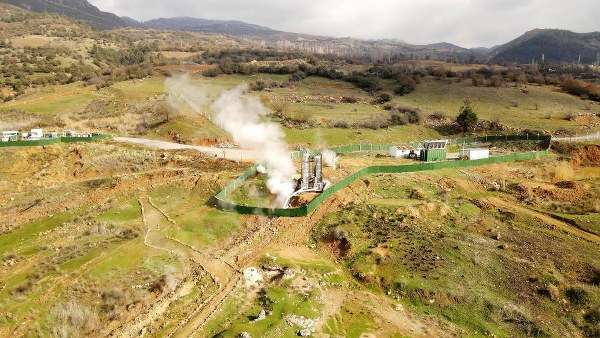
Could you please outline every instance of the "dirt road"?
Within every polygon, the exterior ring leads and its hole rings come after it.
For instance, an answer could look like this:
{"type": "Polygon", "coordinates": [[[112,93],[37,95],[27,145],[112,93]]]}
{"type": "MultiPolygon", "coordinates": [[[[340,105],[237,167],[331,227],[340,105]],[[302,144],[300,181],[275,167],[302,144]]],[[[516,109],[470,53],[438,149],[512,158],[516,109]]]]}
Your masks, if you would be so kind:
{"type": "Polygon", "coordinates": [[[553,141],[572,142],[580,142],[591,141],[600,140],[600,132],[596,132],[588,135],[579,136],[571,137],[553,137],[552,139],[553,141]]]}
{"type": "Polygon", "coordinates": [[[171,150],[186,149],[195,150],[209,156],[242,162],[249,162],[254,160],[257,156],[256,151],[244,149],[232,148],[223,148],[200,146],[182,144],[157,140],[126,137],[115,137],[113,140],[117,142],[135,144],[165,150],[171,150]]]}

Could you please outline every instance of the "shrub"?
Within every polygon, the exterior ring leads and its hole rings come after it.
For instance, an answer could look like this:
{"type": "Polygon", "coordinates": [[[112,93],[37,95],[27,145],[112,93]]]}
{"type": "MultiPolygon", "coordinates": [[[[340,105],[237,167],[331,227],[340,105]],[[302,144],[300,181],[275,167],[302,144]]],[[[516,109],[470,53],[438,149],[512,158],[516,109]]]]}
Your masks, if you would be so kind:
{"type": "Polygon", "coordinates": [[[417,83],[414,79],[408,76],[404,75],[403,75],[399,77],[398,82],[398,86],[394,89],[394,93],[397,95],[401,96],[406,95],[414,91],[416,88],[417,83]]]}
{"type": "Polygon", "coordinates": [[[585,304],[589,300],[589,296],[587,292],[582,288],[578,287],[571,287],[567,289],[565,293],[570,302],[574,304],[580,305],[585,304]]]}
{"type": "Polygon", "coordinates": [[[584,98],[588,98],[595,101],[600,101],[600,86],[574,79],[571,77],[567,77],[560,83],[560,87],[566,92],[572,95],[578,96],[584,98]]]}
{"type": "Polygon", "coordinates": [[[352,96],[344,96],[343,98],[342,96],[341,102],[346,103],[357,103],[358,101],[358,99],[352,96]]]}
{"type": "Polygon", "coordinates": [[[307,74],[300,70],[290,75],[290,76],[289,80],[293,82],[297,82],[301,81],[307,77],[307,74]]]}
{"type": "Polygon", "coordinates": [[[349,128],[349,126],[348,122],[340,120],[332,122],[332,127],[334,128],[338,128],[345,129],[349,128]]]}
{"type": "Polygon", "coordinates": [[[267,88],[267,85],[265,81],[261,80],[257,80],[251,83],[250,82],[249,88],[254,91],[262,91],[267,88]]]}
{"type": "Polygon", "coordinates": [[[390,101],[391,101],[392,97],[388,94],[386,93],[382,93],[376,97],[375,102],[377,104],[384,104],[390,101]]]}
{"type": "Polygon", "coordinates": [[[217,77],[218,75],[222,74],[219,68],[213,67],[202,72],[202,75],[206,77],[217,77]]]}
{"type": "Polygon", "coordinates": [[[441,112],[433,112],[433,113],[429,115],[429,118],[437,120],[441,120],[445,118],[445,114],[441,112]]]}

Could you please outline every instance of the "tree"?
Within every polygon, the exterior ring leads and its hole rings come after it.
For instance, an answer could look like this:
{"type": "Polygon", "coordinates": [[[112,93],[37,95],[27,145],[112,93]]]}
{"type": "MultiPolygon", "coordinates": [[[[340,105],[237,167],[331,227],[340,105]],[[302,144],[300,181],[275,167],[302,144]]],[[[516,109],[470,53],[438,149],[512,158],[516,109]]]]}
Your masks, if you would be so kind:
{"type": "Polygon", "coordinates": [[[464,132],[473,130],[478,120],[477,114],[474,111],[470,99],[466,98],[463,105],[459,110],[459,114],[456,119],[456,122],[460,125],[464,132]]]}

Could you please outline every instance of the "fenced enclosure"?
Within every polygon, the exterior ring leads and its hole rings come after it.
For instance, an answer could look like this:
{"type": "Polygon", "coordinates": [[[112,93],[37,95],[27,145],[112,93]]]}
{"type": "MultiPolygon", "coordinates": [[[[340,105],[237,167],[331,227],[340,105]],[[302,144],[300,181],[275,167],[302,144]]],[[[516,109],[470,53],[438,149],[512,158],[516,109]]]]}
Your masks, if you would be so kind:
{"type": "MultiPolygon", "coordinates": [[[[482,142],[527,141],[540,141],[544,150],[516,153],[475,160],[466,160],[419,163],[404,165],[386,165],[366,167],[330,186],[306,205],[295,208],[275,208],[255,207],[235,204],[229,200],[230,194],[237,189],[248,179],[257,174],[256,166],[250,167],[240,176],[231,182],[214,197],[217,208],[228,211],[236,212],[240,214],[274,216],[281,217],[301,217],[309,215],[334,194],[348,186],[363,176],[385,173],[402,173],[417,172],[451,168],[462,168],[480,166],[489,164],[533,160],[548,155],[551,137],[546,135],[519,134],[521,135],[504,135],[484,136],[454,139],[450,143],[459,144],[482,142]]],[[[387,152],[391,144],[355,144],[331,149],[339,153],[370,152],[387,152]]],[[[292,158],[298,158],[302,153],[298,151],[292,153],[292,158]]]]}

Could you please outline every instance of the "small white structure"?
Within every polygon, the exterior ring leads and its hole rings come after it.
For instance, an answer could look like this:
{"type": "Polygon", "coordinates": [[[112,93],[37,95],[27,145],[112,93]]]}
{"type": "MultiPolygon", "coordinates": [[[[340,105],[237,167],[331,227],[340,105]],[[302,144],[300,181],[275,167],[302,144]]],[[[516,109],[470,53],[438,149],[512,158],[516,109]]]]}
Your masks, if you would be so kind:
{"type": "Polygon", "coordinates": [[[17,131],[3,131],[1,137],[2,142],[15,141],[19,138],[19,134],[21,134],[17,131]]]}
{"type": "Polygon", "coordinates": [[[394,146],[390,147],[389,152],[390,156],[396,158],[404,158],[408,157],[411,152],[411,151],[415,151],[414,149],[409,147],[403,146],[394,146]]]}
{"type": "Polygon", "coordinates": [[[44,136],[43,129],[32,129],[30,132],[29,136],[29,140],[41,140],[44,136]]]}
{"type": "Polygon", "coordinates": [[[489,149],[477,148],[471,148],[469,149],[461,149],[459,153],[459,157],[462,158],[472,160],[485,159],[490,157],[490,153],[489,149]]]}

